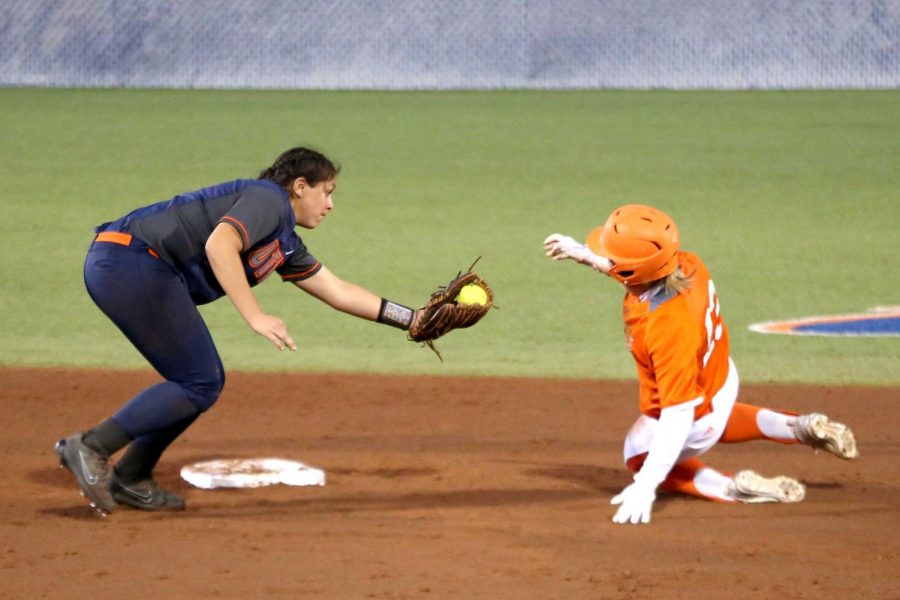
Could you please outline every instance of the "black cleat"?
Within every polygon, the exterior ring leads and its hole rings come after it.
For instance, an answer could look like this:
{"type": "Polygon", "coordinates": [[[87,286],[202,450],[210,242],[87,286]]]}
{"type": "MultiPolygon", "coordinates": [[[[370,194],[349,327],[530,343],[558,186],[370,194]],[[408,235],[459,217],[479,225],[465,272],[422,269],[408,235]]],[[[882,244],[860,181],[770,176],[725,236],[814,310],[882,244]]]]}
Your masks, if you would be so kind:
{"type": "Polygon", "coordinates": [[[111,489],[113,478],[112,470],[106,458],[99,452],[85,445],[82,440],[83,434],[79,433],[57,441],[55,448],[56,452],[59,457],[61,466],[69,470],[75,478],[83,496],[89,501],[91,507],[103,517],[116,510],[116,503],[112,496],[111,489]]]}
{"type": "Polygon", "coordinates": [[[147,511],[179,511],[185,509],[185,503],[182,498],[166,490],[162,489],[154,479],[145,479],[134,482],[127,482],[115,477],[112,486],[112,496],[116,503],[147,511]]]}

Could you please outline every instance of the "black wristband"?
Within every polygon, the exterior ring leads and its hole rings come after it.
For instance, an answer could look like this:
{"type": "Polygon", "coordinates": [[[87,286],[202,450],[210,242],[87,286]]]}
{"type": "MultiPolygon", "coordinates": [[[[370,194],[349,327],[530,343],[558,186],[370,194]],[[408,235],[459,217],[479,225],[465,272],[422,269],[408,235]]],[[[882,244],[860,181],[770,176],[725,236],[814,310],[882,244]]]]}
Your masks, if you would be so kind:
{"type": "Polygon", "coordinates": [[[408,330],[413,320],[414,312],[412,308],[382,298],[378,316],[377,322],[392,326],[404,330],[408,330]]]}

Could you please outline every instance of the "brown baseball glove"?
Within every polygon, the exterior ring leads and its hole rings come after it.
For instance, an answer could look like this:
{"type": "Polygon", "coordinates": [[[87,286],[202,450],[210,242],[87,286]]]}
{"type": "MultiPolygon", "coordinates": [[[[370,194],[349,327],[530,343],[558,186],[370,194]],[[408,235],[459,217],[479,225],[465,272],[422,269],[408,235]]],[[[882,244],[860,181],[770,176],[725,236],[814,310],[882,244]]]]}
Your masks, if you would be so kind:
{"type": "Polygon", "coordinates": [[[472,326],[484,317],[493,306],[494,293],[482,278],[472,271],[477,259],[466,273],[460,273],[445,286],[433,293],[427,303],[419,309],[415,319],[408,332],[408,336],[411,341],[423,343],[433,350],[442,361],[441,355],[434,346],[433,341],[453,330],[472,326]]]}

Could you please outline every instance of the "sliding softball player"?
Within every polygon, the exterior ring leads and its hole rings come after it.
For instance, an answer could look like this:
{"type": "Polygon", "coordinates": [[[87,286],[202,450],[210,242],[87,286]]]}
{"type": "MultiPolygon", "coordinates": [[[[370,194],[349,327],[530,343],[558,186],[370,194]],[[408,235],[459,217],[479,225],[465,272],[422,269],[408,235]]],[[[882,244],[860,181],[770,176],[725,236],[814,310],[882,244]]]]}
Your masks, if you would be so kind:
{"type": "Polygon", "coordinates": [[[624,461],[634,475],[632,483],[610,501],[619,507],[612,520],[617,523],[649,523],[657,488],[728,503],[799,502],[805,497],[805,487],[797,480],[787,476],[765,477],[749,469],[730,475],[709,467],[698,458],[719,442],[729,443],[763,439],[788,444],[803,444],[849,460],[858,455],[853,432],[846,426],[818,413],[800,415],[787,411],[757,407],[738,402],[739,380],[737,370],[729,355],[729,339],[714,283],[699,256],[680,250],[679,230],[673,220],[660,210],[645,205],[626,205],[615,210],[603,225],[590,231],[585,245],[561,234],[551,234],[543,243],[547,255],[555,260],[570,259],[607,275],[625,286],[623,313],[627,344],[638,368],[640,414],[624,440],[624,461]]]}

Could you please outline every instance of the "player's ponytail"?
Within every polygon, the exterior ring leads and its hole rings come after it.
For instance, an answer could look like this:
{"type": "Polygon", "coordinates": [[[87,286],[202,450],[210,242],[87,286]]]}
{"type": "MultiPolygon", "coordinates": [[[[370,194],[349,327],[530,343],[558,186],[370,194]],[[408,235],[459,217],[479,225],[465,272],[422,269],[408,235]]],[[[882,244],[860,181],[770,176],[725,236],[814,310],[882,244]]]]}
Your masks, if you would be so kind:
{"type": "Polygon", "coordinates": [[[688,289],[692,286],[692,282],[693,272],[689,274],[685,274],[680,265],[678,266],[674,272],[665,277],[665,290],[668,295],[676,295],[688,289]]]}
{"type": "Polygon", "coordinates": [[[263,179],[271,181],[287,189],[297,178],[303,177],[312,187],[321,182],[335,178],[340,171],[339,167],[321,153],[304,147],[297,147],[286,151],[279,156],[271,166],[260,172],[258,179],[263,179]]]}

